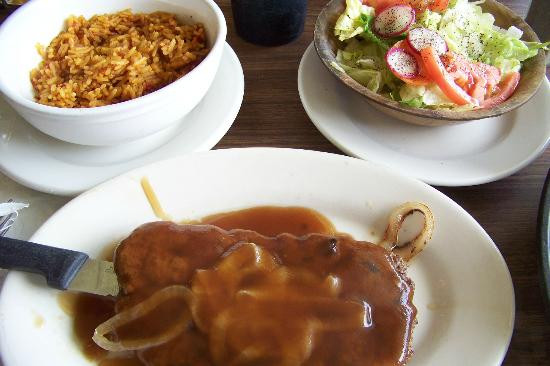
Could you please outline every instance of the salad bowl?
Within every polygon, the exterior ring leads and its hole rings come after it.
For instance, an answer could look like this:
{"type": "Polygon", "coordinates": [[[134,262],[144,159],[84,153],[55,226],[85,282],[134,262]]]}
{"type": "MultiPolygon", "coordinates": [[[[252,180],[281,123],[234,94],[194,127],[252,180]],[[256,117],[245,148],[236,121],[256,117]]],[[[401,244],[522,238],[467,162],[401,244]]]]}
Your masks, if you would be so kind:
{"type": "MultiPolygon", "coordinates": [[[[513,94],[505,101],[490,108],[457,109],[443,108],[435,108],[431,109],[411,107],[373,91],[362,85],[337,66],[337,50],[343,48],[343,43],[335,36],[334,31],[336,21],[346,8],[346,0],[331,0],[322,10],[316,21],[314,33],[314,44],[316,51],[322,62],[335,77],[348,87],[365,97],[372,106],[389,115],[400,120],[418,125],[433,126],[438,126],[462,123],[498,116],[512,111],[527,102],[536,92],[545,76],[545,55],[544,50],[540,49],[537,55],[522,62],[521,69],[521,78],[513,94]]],[[[487,0],[480,5],[483,11],[490,13],[494,16],[496,25],[502,28],[515,27],[523,32],[522,40],[529,42],[539,42],[537,35],[525,21],[508,8],[494,0],[487,0]]]]}

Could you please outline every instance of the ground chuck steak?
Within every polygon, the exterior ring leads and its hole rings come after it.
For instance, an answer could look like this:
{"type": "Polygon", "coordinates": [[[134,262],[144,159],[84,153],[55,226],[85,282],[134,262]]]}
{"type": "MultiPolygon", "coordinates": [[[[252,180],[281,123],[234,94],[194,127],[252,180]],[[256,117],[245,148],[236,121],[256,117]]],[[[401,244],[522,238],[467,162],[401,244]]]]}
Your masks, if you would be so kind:
{"type": "MultiPolygon", "coordinates": [[[[318,277],[335,276],[341,283],[341,290],[337,295],[339,299],[368,303],[372,312],[372,326],[356,330],[326,332],[315,336],[311,352],[303,366],[368,365],[405,365],[411,354],[412,331],[416,322],[416,309],[412,302],[414,286],[406,274],[406,266],[399,257],[371,243],[353,240],[350,236],[312,234],[300,237],[284,234],[273,237],[266,237],[252,231],[244,230],[226,231],[211,225],[181,225],[169,222],[153,222],[141,226],[120,244],[115,253],[115,267],[121,287],[121,296],[117,303],[117,312],[145,299],[159,289],[176,284],[189,286],[198,270],[206,270],[214,267],[243,243],[253,243],[270,253],[279,265],[291,268],[301,268],[318,277]]],[[[215,365],[208,351],[209,345],[208,337],[195,326],[191,326],[187,331],[168,343],[139,352],[139,357],[145,364],[156,366],[181,365],[215,365]]],[[[266,362],[255,362],[254,365],[277,365],[266,358],[266,362]]]]}

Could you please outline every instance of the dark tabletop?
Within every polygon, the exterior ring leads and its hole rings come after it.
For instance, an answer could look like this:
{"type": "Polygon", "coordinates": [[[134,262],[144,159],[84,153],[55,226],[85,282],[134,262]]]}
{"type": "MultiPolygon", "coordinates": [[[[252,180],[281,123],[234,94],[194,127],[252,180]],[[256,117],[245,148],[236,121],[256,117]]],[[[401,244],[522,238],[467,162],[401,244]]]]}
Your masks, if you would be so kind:
{"type": "MultiPolygon", "coordinates": [[[[516,316],[514,333],[504,365],[550,365],[550,318],[545,317],[538,272],[539,251],[536,232],[538,206],[545,177],[550,166],[550,151],[549,149],[527,167],[514,175],[496,182],[478,186],[457,188],[436,187],[466,209],[485,229],[500,249],[509,267],[514,284],[516,299],[516,316]]],[[[230,0],[216,0],[226,17],[228,26],[228,42],[236,52],[244,68],[245,80],[245,93],[242,107],[232,128],[215,148],[225,148],[255,146],[268,146],[309,149],[337,153],[342,153],[319,133],[309,119],[302,106],[297,92],[297,71],[300,58],[312,39],[314,22],[326,0],[309,0],[305,31],[298,40],[284,46],[269,48],[252,45],[235,36],[230,0]]],[[[530,0],[500,0],[524,17],[529,9],[530,0]]],[[[457,347],[457,357],[461,353],[457,347]]]]}

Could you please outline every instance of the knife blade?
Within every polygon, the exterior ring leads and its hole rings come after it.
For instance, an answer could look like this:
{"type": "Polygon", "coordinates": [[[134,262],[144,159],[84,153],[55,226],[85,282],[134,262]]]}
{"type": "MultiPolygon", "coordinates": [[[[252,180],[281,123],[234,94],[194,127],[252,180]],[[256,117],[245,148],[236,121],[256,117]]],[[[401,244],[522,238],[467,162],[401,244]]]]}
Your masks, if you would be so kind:
{"type": "Polygon", "coordinates": [[[113,263],[108,261],[93,259],[88,259],[82,266],[68,286],[68,290],[91,293],[103,296],[117,296],[119,292],[119,286],[113,263]]]}
{"type": "Polygon", "coordinates": [[[113,262],[89,258],[87,254],[66,249],[48,246],[31,242],[9,238],[0,238],[0,268],[22,271],[41,274],[49,286],[61,290],[70,290],[90,293],[103,296],[116,296],[119,292],[119,286],[113,262]]]}

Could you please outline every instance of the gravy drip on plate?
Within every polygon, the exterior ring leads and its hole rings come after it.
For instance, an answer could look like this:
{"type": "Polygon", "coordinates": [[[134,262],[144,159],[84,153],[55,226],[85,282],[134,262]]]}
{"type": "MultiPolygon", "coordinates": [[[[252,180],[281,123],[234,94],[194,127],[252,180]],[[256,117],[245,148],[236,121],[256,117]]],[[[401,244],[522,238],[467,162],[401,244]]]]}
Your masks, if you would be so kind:
{"type": "MultiPolygon", "coordinates": [[[[404,365],[410,355],[411,332],[415,322],[416,308],[412,305],[413,283],[404,273],[405,267],[398,257],[370,243],[356,241],[346,235],[335,234],[334,226],[324,217],[311,209],[299,208],[259,207],[205,217],[199,225],[179,225],[168,222],[157,222],[143,225],[134,231],[117,249],[115,265],[124,294],[116,302],[82,294],[77,295],[73,308],[75,332],[87,356],[98,361],[101,366],[149,365],[153,366],[184,365],[301,365],[404,365]],[[196,292],[198,309],[194,324],[176,338],[162,345],[127,354],[124,358],[116,358],[94,345],[91,337],[95,327],[114,314],[141,302],[157,291],[171,285],[184,285],[196,292]],[[93,316],[89,309],[104,309],[93,316]],[[220,342],[220,328],[225,334],[220,342]]],[[[145,338],[167,326],[185,304],[172,301],[162,305],[150,314],[117,329],[119,339],[145,338]]]]}
{"type": "Polygon", "coordinates": [[[199,223],[214,225],[224,230],[241,229],[254,231],[265,236],[273,237],[283,233],[288,233],[296,236],[300,236],[312,233],[327,234],[334,234],[335,230],[334,226],[325,216],[314,210],[302,207],[285,207],[261,206],[235,211],[211,215],[202,219],[199,223]]]}

